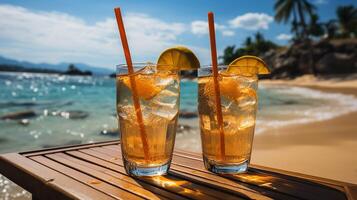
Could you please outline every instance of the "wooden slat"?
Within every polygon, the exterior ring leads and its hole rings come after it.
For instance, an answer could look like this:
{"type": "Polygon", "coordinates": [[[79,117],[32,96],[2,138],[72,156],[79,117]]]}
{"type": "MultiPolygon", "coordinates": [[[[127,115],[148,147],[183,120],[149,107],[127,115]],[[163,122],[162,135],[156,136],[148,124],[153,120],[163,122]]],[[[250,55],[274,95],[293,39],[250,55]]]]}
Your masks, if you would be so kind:
{"type": "MultiPolygon", "coordinates": [[[[249,169],[247,173],[235,175],[225,175],[225,177],[236,181],[243,182],[258,186],[262,188],[265,188],[296,197],[308,199],[330,198],[339,199],[346,199],[345,195],[339,190],[335,190],[335,188],[327,187],[324,185],[318,184],[305,180],[295,178],[293,179],[286,179],[285,176],[281,177],[276,173],[274,177],[271,174],[262,172],[253,168],[249,169]],[[319,196],[317,197],[313,195],[319,196]]],[[[181,163],[187,163],[186,166],[198,166],[201,162],[199,159],[188,156],[187,155],[183,156],[177,153],[174,162],[181,163]]],[[[201,168],[195,168],[198,170],[209,172],[201,168]]]]}
{"type": "MultiPolygon", "coordinates": [[[[109,174],[115,177],[135,185],[139,187],[145,188],[145,189],[166,197],[172,199],[183,199],[183,198],[160,188],[151,185],[137,179],[135,179],[127,175],[124,168],[118,168],[113,164],[108,162],[101,165],[100,164],[103,160],[98,158],[79,151],[69,151],[65,153],[75,157],[76,157],[80,159],[85,160],[91,163],[96,163],[96,165],[98,165],[97,169],[100,170],[105,171],[105,173],[109,174]],[[114,172],[109,171],[102,167],[106,167],[110,169],[117,169],[118,172],[120,172],[121,173],[114,172]]],[[[90,149],[85,149],[82,151],[93,151],[90,149]]]]}
{"type": "Polygon", "coordinates": [[[80,172],[54,161],[42,156],[33,156],[35,157],[31,157],[31,159],[61,173],[65,176],[68,176],[88,186],[103,192],[115,198],[116,199],[125,199],[123,198],[122,197],[122,190],[105,182],[104,182],[99,179],[95,177],[90,176],[80,172]]]}
{"type": "Polygon", "coordinates": [[[357,200],[357,185],[311,176],[253,165],[251,165],[247,173],[236,175],[230,175],[220,176],[209,172],[204,168],[201,155],[181,150],[175,150],[171,167],[168,175],[157,178],[133,178],[127,175],[123,166],[119,140],[83,145],[79,145],[47,149],[8,155],[0,156],[0,172],[31,192],[35,198],[46,199],[139,199],[143,198],[152,199],[183,199],[187,198],[194,199],[342,199],[357,200]]]}
{"type": "MultiPolygon", "coordinates": [[[[72,168],[82,173],[87,174],[103,181],[111,184],[117,186],[117,191],[120,192],[120,196],[124,199],[136,199],[149,198],[146,196],[148,192],[141,194],[142,190],[138,190],[138,188],[133,185],[121,180],[114,177],[104,176],[106,175],[98,171],[94,170],[87,166],[82,163],[79,163],[74,160],[69,156],[64,154],[65,153],[56,153],[54,154],[46,154],[45,156],[55,161],[72,168]],[[139,196],[135,195],[138,194],[139,196]]],[[[151,196],[152,198],[155,196],[151,196]]]]}
{"type": "MultiPolygon", "coordinates": [[[[246,183],[282,193],[294,197],[309,199],[325,198],[342,199],[346,199],[346,196],[340,191],[338,191],[333,188],[329,188],[324,185],[318,184],[311,182],[307,181],[303,182],[294,180],[285,179],[278,176],[272,176],[266,173],[262,173],[257,170],[249,170],[248,172],[243,174],[230,176],[231,175],[226,175],[225,177],[233,180],[246,183]],[[316,197],[316,195],[320,197],[316,197]]],[[[173,163],[185,163],[183,166],[191,168],[195,165],[194,169],[202,171],[209,174],[203,167],[202,161],[196,157],[189,156],[176,153],[173,159],[173,163]]],[[[108,145],[102,148],[114,151],[120,151],[117,145],[108,145]]]]}
{"type": "Polygon", "coordinates": [[[118,144],[121,142],[118,140],[114,140],[116,141],[109,141],[99,142],[87,144],[83,144],[67,146],[57,147],[44,149],[24,152],[19,153],[24,156],[29,157],[39,155],[47,154],[72,150],[87,148],[94,147],[109,145],[113,145],[118,144]]]}
{"type": "Polygon", "coordinates": [[[61,154],[55,154],[59,156],[76,164],[72,164],[71,166],[79,170],[85,171],[87,173],[109,183],[117,186],[134,194],[140,195],[145,198],[156,199],[166,199],[159,194],[155,194],[146,188],[145,188],[139,183],[130,177],[124,174],[114,173],[110,173],[111,171],[105,168],[98,165],[101,160],[95,160],[95,162],[89,162],[83,158],[88,158],[83,155],[83,153],[77,151],[73,151],[69,153],[68,151],[69,155],[61,154]],[[74,157],[73,155],[78,155],[74,157]],[[82,155],[82,157],[78,156],[82,155]]]}
{"type": "MultiPolygon", "coordinates": [[[[165,176],[160,177],[166,180],[167,184],[159,178],[154,179],[148,178],[139,178],[139,180],[142,180],[154,185],[165,188],[166,189],[191,198],[199,199],[203,197],[206,199],[219,198],[234,199],[239,198],[219,191],[215,191],[210,188],[207,188],[200,185],[194,183],[190,183],[189,181],[183,179],[179,179],[170,175],[165,176]]],[[[114,163],[117,165],[114,165],[104,160],[101,162],[96,163],[98,164],[116,171],[123,172],[124,170],[123,166],[122,161],[114,163]]],[[[80,151],[92,155],[97,156],[101,158],[103,157],[103,151],[104,149],[97,148],[93,148],[80,151]],[[93,150],[98,152],[95,153],[94,154],[93,150]]],[[[109,157],[108,160],[112,160],[113,157],[109,157]]],[[[110,155],[105,155],[108,156],[110,155]]]]}
{"type": "MultiPolygon", "coordinates": [[[[310,182],[318,183],[326,186],[334,188],[341,191],[342,192],[344,192],[344,186],[353,186],[354,184],[328,179],[309,175],[279,169],[271,168],[254,164],[250,164],[250,166],[249,170],[258,170],[259,172],[263,172],[276,176],[281,176],[285,178],[286,179],[290,179],[295,181],[299,181],[307,184],[310,182]]],[[[202,160],[202,155],[197,153],[189,152],[178,149],[179,150],[175,150],[175,154],[178,155],[185,156],[189,158],[197,159],[202,160]]],[[[107,147],[116,148],[121,145],[120,144],[116,144],[118,145],[110,145],[107,147]]]]}
{"type": "Polygon", "coordinates": [[[10,179],[18,184],[25,189],[31,192],[34,197],[44,199],[88,199],[114,199],[114,198],[94,189],[90,188],[83,184],[65,176],[40,164],[33,161],[20,155],[15,153],[0,155],[0,173],[4,175],[10,179]]]}
{"type": "MultiPolygon", "coordinates": [[[[101,159],[106,161],[103,165],[112,169],[116,169],[123,173],[125,173],[125,172],[124,168],[117,168],[114,164],[122,166],[123,165],[122,162],[121,158],[117,158],[117,155],[113,154],[112,155],[108,155],[104,153],[92,150],[93,149],[85,149],[80,151],[83,152],[97,158],[90,161],[93,162],[100,163],[100,162],[96,160],[97,159],[101,159]]],[[[237,192],[241,192],[241,195],[243,195],[247,196],[251,198],[258,199],[256,198],[263,199],[270,199],[267,197],[265,197],[261,195],[256,194],[252,191],[253,192],[243,190],[240,188],[235,188],[231,187],[230,190],[236,190],[237,192]]],[[[192,175],[189,174],[186,174],[186,178],[187,178],[192,175]]],[[[216,179],[215,180],[220,177],[215,176],[216,179]]],[[[210,183],[215,183],[216,185],[216,182],[212,182],[210,183]]],[[[172,168],[170,168],[174,170],[176,169],[172,168]]]]}
{"type": "MultiPolygon", "coordinates": [[[[217,189],[222,187],[227,189],[227,184],[221,184],[229,182],[234,184],[235,189],[233,191],[240,193],[245,194],[243,195],[254,199],[257,198],[262,199],[266,198],[281,199],[298,199],[292,196],[280,193],[265,189],[255,185],[247,184],[243,182],[231,181],[229,179],[219,176],[208,171],[204,169],[203,161],[196,160],[196,162],[191,162],[193,161],[188,159],[180,160],[176,160],[180,158],[174,155],[173,160],[171,167],[171,171],[176,171],[180,172],[180,167],[182,168],[181,172],[185,173],[187,178],[191,177],[196,181],[203,181],[202,178],[205,178],[204,183],[213,183],[217,189]],[[203,172],[199,174],[197,172],[203,172]],[[220,182],[216,180],[222,180],[220,182]]],[[[113,146],[105,146],[98,148],[94,149],[99,149],[104,148],[110,151],[108,154],[113,155],[121,155],[120,148],[115,147],[118,145],[113,146]]]]}
{"type": "Polygon", "coordinates": [[[252,164],[251,170],[258,170],[261,172],[267,173],[272,175],[273,176],[277,176],[284,177],[284,178],[305,183],[311,183],[316,184],[316,183],[324,185],[328,187],[331,187],[341,191],[344,191],[344,186],[354,185],[349,183],[329,179],[325,178],[319,177],[303,174],[297,172],[293,172],[284,170],[271,168],[263,166],[252,164]]]}
{"type": "MultiPolygon", "coordinates": [[[[258,188],[260,187],[255,187],[254,190],[250,188],[243,186],[246,184],[240,184],[230,181],[235,187],[232,187],[232,185],[221,184],[220,182],[217,182],[217,180],[222,179],[228,182],[229,180],[226,179],[213,174],[206,174],[203,178],[198,176],[194,176],[196,170],[184,170],[185,176],[181,176],[179,177],[184,178],[193,182],[198,182],[203,185],[214,188],[222,190],[226,192],[232,193],[235,195],[242,196],[246,198],[248,197],[254,199],[268,199],[270,198],[262,195],[267,195],[276,199],[297,199],[286,195],[271,192],[258,188]],[[207,179],[208,175],[212,176],[207,179]]],[[[110,162],[113,162],[120,165],[122,163],[120,153],[118,148],[112,149],[111,148],[107,149],[103,145],[103,147],[92,148],[87,150],[82,151],[87,151],[95,149],[101,155],[95,155],[99,157],[99,158],[106,159],[110,162]],[[115,160],[111,158],[116,158],[115,160]]],[[[181,174],[178,168],[175,163],[172,163],[171,169],[169,173],[177,175],[181,174]]]]}
{"type": "MultiPolygon", "coordinates": [[[[274,192],[271,192],[257,186],[257,187],[243,183],[239,183],[225,178],[209,172],[205,170],[202,162],[197,163],[193,163],[188,160],[184,160],[175,162],[176,158],[174,155],[172,164],[170,170],[180,173],[185,173],[186,178],[191,178],[197,181],[214,184],[217,187],[228,189],[230,191],[234,191],[244,196],[248,196],[250,198],[255,199],[259,198],[260,199],[269,199],[269,197],[276,199],[296,199],[296,198],[274,192]],[[195,164],[195,167],[190,166],[195,164]],[[197,169],[203,170],[203,172],[198,170],[197,169]]],[[[114,152],[108,152],[112,155],[115,155],[116,157],[120,157],[120,148],[117,148],[117,146],[104,146],[100,148],[105,148],[114,152]]]]}

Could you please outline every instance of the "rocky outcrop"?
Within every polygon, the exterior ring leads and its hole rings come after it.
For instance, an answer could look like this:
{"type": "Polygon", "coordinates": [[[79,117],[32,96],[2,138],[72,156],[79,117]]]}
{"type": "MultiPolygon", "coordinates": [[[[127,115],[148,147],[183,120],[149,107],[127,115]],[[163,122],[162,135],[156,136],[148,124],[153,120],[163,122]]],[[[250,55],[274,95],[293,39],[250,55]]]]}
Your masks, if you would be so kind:
{"type": "Polygon", "coordinates": [[[30,110],[24,110],[26,111],[22,111],[10,113],[4,115],[0,117],[1,120],[19,120],[31,118],[36,117],[37,115],[34,111],[30,110]]]}
{"type": "Polygon", "coordinates": [[[265,60],[272,71],[272,78],[292,78],[297,76],[314,72],[318,74],[336,74],[357,73],[357,39],[340,39],[338,40],[323,40],[313,43],[296,44],[289,47],[275,50],[271,50],[262,55],[263,60],[265,60]]]}
{"type": "Polygon", "coordinates": [[[88,117],[89,115],[89,113],[85,111],[77,110],[73,110],[69,111],[57,111],[51,112],[50,116],[58,116],[68,119],[84,119],[88,117]]]}
{"type": "Polygon", "coordinates": [[[183,133],[191,130],[192,128],[188,125],[180,124],[178,125],[176,131],[177,129],[177,133],[183,133]]]}
{"type": "Polygon", "coordinates": [[[100,134],[101,135],[109,136],[116,137],[114,136],[119,136],[119,130],[116,128],[112,129],[106,129],[101,131],[100,134]]]}
{"type": "Polygon", "coordinates": [[[68,75],[84,76],[92,76],[92,72],[90,71],[83,71],[76,67],[72,64],[68,67],[67,71],[66,71],[61,74],[68,75]]]}
{"type": "Polygon", "coordinates": [[[184,111],[180,111],[179,116],[181,118],[194,118],[198,117],[198,114],[195,112],[184,111]]]}
{"type": "Polygon", "coordinates": [[[357,54],[353,55],[353,54],[333,53],[329,53],[325,55],[316,63],[316,68],[319,73],[324,74],[330,74],[328,73],[339,74],[349,72],[356,71],[357,54]]]}

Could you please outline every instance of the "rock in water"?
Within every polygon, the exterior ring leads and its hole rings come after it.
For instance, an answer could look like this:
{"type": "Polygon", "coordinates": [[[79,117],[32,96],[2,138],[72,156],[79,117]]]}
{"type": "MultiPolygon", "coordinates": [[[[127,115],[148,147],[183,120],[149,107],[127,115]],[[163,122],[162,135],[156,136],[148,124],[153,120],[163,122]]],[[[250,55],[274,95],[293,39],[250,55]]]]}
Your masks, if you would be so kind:
{"type": "Polygon", "coordinates": [[[195,112],[181,111],[179,115],[180,118],[194,118],[198,117],[198,114],[195,112]]]}
{"type": "Polygon", "coordinates": [[[63,111],[59,113],[60,115],[61,116],[67,119],[84,119],[88,117],[89,115],[89,113],[84,111],[63,111]]]}
{"type": "Polygon", "coordinates": [[[115,128],[116,129],[106,129],[101,131],[100,133],[101,135],[112,136],[118,136],[119,134],[119,130],[115,128]]]}
{"type": "Polygon", "coordinates": [[[18,120],[18,124],[25,126],[28,126],[30,123],[31,122],[27,119],[23,119],[19,121],[18,120]]]}
{"type": "Polygon", "coordinates": [[[1,120],[19,120],[31,118],[36,117],[37,115],[34,111],[30,110],[26,110],[26,111],[15,112],[6,114],[0,117],[1,120]]]}
{"type": "Polygon", "coordinates": [[[192,129],[191,127],[187,125],[179,124],[177,127],[177,133],[181,133],[189,131],[192,129]]]}
{"type": "Polygon", "coordinates": [[[0,138],[0,144],[3,143],[7,142],[8,140],[5,138],[0,138]]]}

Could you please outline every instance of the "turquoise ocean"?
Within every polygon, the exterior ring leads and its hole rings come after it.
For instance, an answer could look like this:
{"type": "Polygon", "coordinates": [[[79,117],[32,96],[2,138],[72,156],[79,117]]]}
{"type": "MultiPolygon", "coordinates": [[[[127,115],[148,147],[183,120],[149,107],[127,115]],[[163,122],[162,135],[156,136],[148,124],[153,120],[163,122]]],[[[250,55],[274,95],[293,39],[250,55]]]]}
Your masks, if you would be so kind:
{"type": "MultiPolygon", "coordinates": [[[[97,77],[69,76],[23,73],[0,73],[0,116],[19,111],[34,111],[37,116],[29,119],[25,125],[15,120],[0,120],[0,153],[21,151],[56,146],[117,139],[119,135],[104,134],[117,127],[115,104],[115,84],[114,79],[107,77],[97,77]],[[79,116],[75,119],[69,118],[68,113],[73,113],[79,116]]],[[[271,86],[259,85],[258,94],[259,98],[259,105],[256,129],[256,134],[263,134],[265,129],[297,123],[305,123],[332,118],[353,111],[357,109],[356,98],[349,95],[326,93],[315,90],[297,87],[271,86]]],[[[180,109],[184,112],[195,112],[197,108],[197,81],[183,79],[181,83],[181,92],[180,109]]],[[[199,135],[197,119],[180,119],[179,124],[185,124],[192,127],[180,132],[177,136],[176,146],[186,148],[187,144],[197,143],[195,151],[199,151],[199,135]],[[188,139],[192,142],[187,143],[188,139]]]]}

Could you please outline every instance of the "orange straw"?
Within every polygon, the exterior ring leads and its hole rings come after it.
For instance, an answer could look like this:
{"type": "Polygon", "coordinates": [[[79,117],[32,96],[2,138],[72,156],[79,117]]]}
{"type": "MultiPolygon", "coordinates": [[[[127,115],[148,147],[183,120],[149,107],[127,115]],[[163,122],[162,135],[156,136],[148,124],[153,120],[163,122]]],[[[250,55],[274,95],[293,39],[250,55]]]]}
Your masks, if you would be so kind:
{"type": "Polygon", "coordinates": [[[213,77],[214,81],[215,97],[216,102],[217,118],[219,129],[220,135],[220,139],[221,159],[223,160],[225,157],[225,144],[223,126],[223,121],[221,103],[220,95],[220,91],[218,79],[218,74],[217,57],[216,44],[215,37],[214,16],[212,12],[208,12],[208,20],[210,39],[211,51],[212,65],[213,77]]]}
{"type": "Polygon", "coordinates": [[[117,23],[124,52],[127,65],[128,69],[128,72],[130,80],[130,84],[132,87],[132,93],[134,104],[137,119],[139,126],[141,138],[143,144],[144,156],[146,161],[149,161],[149,151],[147,137],[143,121],[143,118],[139,100],[137,93],[137,89],[136,84],[132,62],[129,48],[126,35],[124,26],[121,13],[120,8],[115,8],[114,10],[116,17],[117,23]]]}

